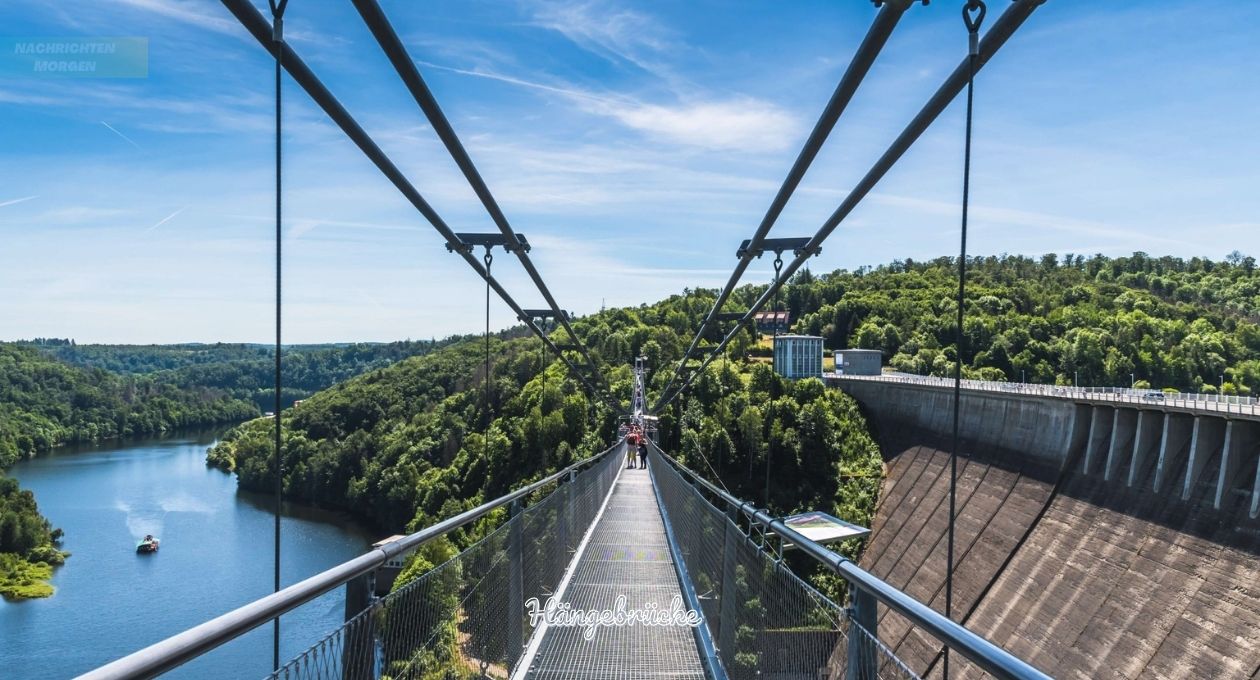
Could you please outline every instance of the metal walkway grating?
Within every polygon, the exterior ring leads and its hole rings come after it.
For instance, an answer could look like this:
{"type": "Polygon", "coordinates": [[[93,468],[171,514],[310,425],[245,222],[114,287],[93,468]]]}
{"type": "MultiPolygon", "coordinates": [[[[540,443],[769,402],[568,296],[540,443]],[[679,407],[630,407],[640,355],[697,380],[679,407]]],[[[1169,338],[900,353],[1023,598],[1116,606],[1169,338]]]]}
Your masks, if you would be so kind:
{"type": "MultiPolygon", "coordinates": [[[[618,597],[625,596],[627,610],[651,608],[667,609],[681,591],[650,478],[646,470],[623,469],[604,510],[576,564],[562,599],[576,610],[613,610],[618,597]]],[[[654,626],[632,625],[617,627],[600,626],[591,640],[585,640],[583,627],[547,627],[526,677],[543,680],[669,678],[702,680],[704,676],[693,630],[686,626],[654,626]]]]}

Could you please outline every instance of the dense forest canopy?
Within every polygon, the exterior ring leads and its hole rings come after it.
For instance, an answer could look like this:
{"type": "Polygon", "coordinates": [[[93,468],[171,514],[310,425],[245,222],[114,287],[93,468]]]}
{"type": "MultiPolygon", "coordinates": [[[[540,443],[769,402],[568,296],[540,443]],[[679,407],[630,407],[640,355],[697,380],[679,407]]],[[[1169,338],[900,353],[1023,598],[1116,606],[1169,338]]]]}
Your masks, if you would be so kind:
{"type": "MultiPolygon", "coordinates": [[[[71,340],[37,339],[29,343],[48,355],[74,365],[103,369],[116,373],[151,376],[156,381],[188,389],[213,388],[255,404],[261,412],[274,409],[274,348],[266,345],[250,344],[108,345],[78,344],[71,340]]],[[[291,345],[284,348],[282,365],[283,407],[291,406],[293,402],[351,377],[463,339],[456,336],[443,340],[307,345],[291,345]]]]}
{"type": "Polygon", "coordinates": [[[63,563],[67,554],[59,550],[58,544],[62,535],[61,530],[53,528],[47,519],[40,514],[33,493],[20,489],[17,481],[0,474],[0,596],[11,598],[45,597],[52,594],[53,588],[45,582],[51,575],[51,567],[63,563]]]}
{"type": "MultiPolygon", "coordinates": [[[[618,415],[602,402],[592,403],[556,357],[545,355],[538,339],[493,340],[489,400],[484,399],[483,344],[478,340],[467,341],[369,373],[326,390],[284,413],[284,490],[288,497],[352,511],[386,531],[413,530],[481,503],[607,446],[615,436],[618,415]]],[[[774,478],[770,503],[775,510],[824,509],[857,522],[869,522],[881,471],[879,453],[853,400],[815,379],[792,383],[777,377],[766,364],[733,361],[713,364],[677,409],[662,415],[662,444],[698,470],[721,470],[725,485],[750,498],[761,498],[767,456],[773,458],[774,478]]],[[[704,294],[687,294],[636,309],[610,310],[573,322],[602,366],[615,399],[628,405],[632,387],[631,357],[641,352],[653,360],[659,380],[707,309],[704,294]]],[[[236,471],[243,487],[268,491],[274,483],[272,421],[263,418],[238,427],[210,451],[209,462],[236,471]]]]}
{"type": "MultiPolygon", "coordinates": [[[[1222,262],[1136,254],[1120,258],[1046,255],[1037,260],[1021,256],[969,258],[964,353],[966,375],[982,379],[1128,387],[1136,380],[1154,388],[1248,394],[1260,385],[1260,277],[1253,258],[1234,253],[1222,262]]],[[[906,261],[854,272],[840,271],[817,277],[800,276],[785,291],[797,331],[822,335],[833,349],[849,346],[882,350],[889,364],[899,371],[942,376],[951,375],[955,351],[957,260],[943,257],[929,262],[906,261]]]]}
{"type": "MultiPolygon", "coordinates": [[[[291,499],[346,509],[389,530],[414,529],[482,502],[606,446],[616,429],[617,414],[604,403],[591,403],[561,362],[518,326],[494,337],[487,399],[481,340],[467,337],[432,342],[292,348],[286,355],[286,402],[312,395],[284,413],[284,490],[291,499]]],[[[1138,386],[1249,394],[1260,386],[1260,278],[1253,259],[1235,252],[1221,262],[1135,254],[1129,257],[1062,255],[969,258],[963,362],[967,377],[1063,384],[1138,386]]],[[[690,389],[661,413],[661,444],[694,468],[777,513],[821,508],[860,524],[869,523],[881,474],[878,452],[853,401],[815,380],[783,381],[758,359],[760,338],[751,330],[738,332],[721,360],[711,363],[690,389]]],[[[268,348],[250,345],[84,346],[61,340],[39,340],[24,346],[0,345],[0,463],[57,443],[255,416],[270,405],[273,361],[268,348]]],[[[949,376],[955,354],[956,259],[941,258],[820,274],[800,271],[780,295],[797,332],[821,335],[829,348],[878,348],[897,371],[949,376]]],[[[623,405],[630,400],[634,357],[648,357],[650,400],[660,394],[716,296],[713,290],[687,290],[663,301],[576,318],[572,324],[623,405]]],[[[208,462],[237,472],[243,487],[272,488],[272,419],[255,418],[237,427],[209,453],[208,462]]],[[[762,284],[737,288],[724,311],[744,311],[766,288],[762,284]]],[[[713,327],[704,339],[715,344],[728,328],[713,327]]],[[[474,537],[475,531],[455,537],[457,545],[474,537]]]]}
{"type": "MultiPolygon", "coordinates": [[[[421,524],[463,510],[575,459],[575,451],[603,447],[600,435],[613,422],[606,408],[592,409],[554,356],[547,370],[541,371],[541,345],[536,339],[492,340],[492,370],[488,412],[483,379],[484,344],[479,340],[467,341],[363,375],[324,391],[284,413],[285,491],[291,498],[351,510],[383,527],[402,528],[410,519],[421,524]]],[[[269,490],[273,482],[271,420],[259,419],[238,427],[210,452],[209,462],[237,471],[242,487],[269,490]]]]}
{"type": "MultiPolygon", "coordinates": [[[[603,405],[589,405],[553,357],[540,374],[541,348],[536,339],[496,341],[489,411],[480,396],[479,342],[469,341],[354,379],[318,395],[286,415],[286,489],[297,498],[354,509],[385,526],[427,522],[494,495],[601,445],[613,433],[614,415],[603,405]]],[[[968,376],[999,380],[1124,385],[1142,379],[1157,387],[1248,392],[1260,382],[1260,279],[1252,259],[1236,253],[1221,262],[1135,255],[1122,258],[1069,255],[977,257],[970,260],[964,364],[968,376]]],[[[782,484],[772,484],[770,503],[776,509],[843,507],[857,522],[873,501],[854,488],[841,490],[835,482],[865,476],[869,441],[851,404],[806,382],[785,383],[749,358],[759,339],[751,332],[736,334],[725,360],[713,363],[686,396],[661,415],[664,445],[693,458],[697,470],[720,466],[724,481],[759,499],[765,458],[781,455],[782,484]],[[862,468],[822,476],[836,464],[862,468]]],[[[942,258],[818,275],[801,272],[781,295],[794,320],[794,331],[822,335],[832,349],[853,346],[881,349],[894,369],[948,376],[954,355],[956,259],[942,258]]],[[[712,290],[689,290],[655,304],[606,311],[574,321],[574,327],[609,378],[614,395],[628,403],[634,356],[647,356],[652,391],[659,393],[715,298],[712,290]]],[[[236,466],[246,486],[270,487],[267,422],[243,426],[211,455],[224,467],[236,466]]],[[[747,285],[735,291],[726,310],[746,309],[765,287],[747,285]]],[[[713,328],[708,341],[719,341],[723,329],[713,328]]]]}
{"type": "MultiPolygon", "coordinates": [[[[34,496],[2,472],[21,457],[32,456],[58,445],[164,432],[182,428],[240,422],[256,417],[273,402],[274,354],[270,348],[256,345],[185,345],[157,346],[82,345],[70,340],[41,338],[30,342],[0,343],[0,592],[11,597],[39,597],[53,593],[45,581],[51,574],[50,567],[65,559],[56,544],[61,534],[39,513],[34,496]]],[[[287,347],[284,356],[285,399],[289,403],[353,376],[457,340],[287,347]]]]}
{"type": "Polygon", "coordinates": [[[105,370],[70,365],[25,346],[0,343],[0,402],[4,407],[0,414],[0,469],[6,468],[22,456],[28,456],[60,444],[101,440],[121,436],[150,434],[177,428],[238,421],[257,415],[257,409],[253,405],[231,396],[223,390],[209,387],[183,388],[147,376],[119,375],[105,370]]]}

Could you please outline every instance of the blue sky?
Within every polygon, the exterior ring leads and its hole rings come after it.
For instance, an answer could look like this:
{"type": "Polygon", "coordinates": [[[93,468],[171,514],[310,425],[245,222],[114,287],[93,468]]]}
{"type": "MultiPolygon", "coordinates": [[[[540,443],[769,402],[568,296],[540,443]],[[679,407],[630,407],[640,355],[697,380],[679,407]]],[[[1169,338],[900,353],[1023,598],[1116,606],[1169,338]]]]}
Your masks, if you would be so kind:
{"type": "MultiPolygon", "coordinates": [[[[864,0],[778,3],[572,1],[381,1],[514,226],[534,244],[533,258],[562,305],[579,313],[655,300],[686,287],[721,285],[735,262],[734,250],[754,229],[877,10],[864,0]]],[[[212,0],[6,0],[3,12],[7,36],[140,36],[150,41],[147,78],[0,77],[0,340],[52,335],[92,342],[262,341],[272,338],[272,61],[212,0]]],[[[1220,258],[1234,249],[1260,256],[1260,75],[1260,3],[1048,1],[985,69],[977,82],[971,253],[1149,253],[1220,258]]],[[[286,84],[286,341],[311,342],[440,337],[481,327],[483,283],[443,247],[441,238],[294,85],[286,84]]],[[[457,231],[490,231],[494,228],[348,1],[291,0],[286,22],[290,42],[457,231]]],[[[771,235],[811,235],[966,52],[958,0],[911,8],[771,235]]],[[[963,125],[961,97],[828,241],[814,271],[952,254],[957,249],[963,125]]],[[[500,256],[495,272],[526,307],[542,303],[517,263],[500,256]]],[[[769,279],[769,261],[758,261],[745,281],[769,279]]],[[[511,325],[510,311],[495,301],[492,324],[511,325]]],[[[992,0],[989,24],[1008,3],[992,0]]]]}

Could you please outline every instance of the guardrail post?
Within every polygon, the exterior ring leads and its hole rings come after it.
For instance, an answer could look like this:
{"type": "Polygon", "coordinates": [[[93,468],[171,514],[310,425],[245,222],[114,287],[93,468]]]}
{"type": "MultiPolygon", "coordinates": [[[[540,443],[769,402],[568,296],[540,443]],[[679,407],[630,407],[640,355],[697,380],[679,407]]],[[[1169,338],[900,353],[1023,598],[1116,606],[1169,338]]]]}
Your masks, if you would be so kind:
{"type": "MultiPolygon", "coordinates": [[[[374,667],[376,643],[375,616],[369,615],[359,619],[357,625],[347,627],[342,642],[342,680],[368,680],[374,677],[374,667]]],[[[363,611],[372,606],[374,583],[373,574],[369,573],[350,580],[345,585],[345,596],[344,619],[347,623],[363,611]]]]}
{"type": "Polygon", "coordinates": [[[568,481],[566,485],[566,493],[564,506],[565,510],[564,532],[562,536],[562,545],[565,546],[566,553],[571,548],[577,547],[571,543],[571,537],[577,534],[576,528],[574,525],[575,520],[574,513],[574,506],[577,500],[575,487],[576,475],[575,471],[571,470],[568,476],[568,481]]]}
{"type": "Polygon", "coordinates": [[[512,502],[509,511],[508,574],[508,600],[507,604],[508,620],[508,631],[506,647],[507,667],[512,668],[522,653],[524,641],[524,604],[522,562],[523,543],[522,522],[517,519],[521,512],[521,503],[518,498],[512,502]]]}
{"type": "Polygon", "coordinates": [[[721,600],[717,635],[719,656],[725,663],[734,658],[736,626],[738,601],[736,569],[737,565],[737,546],[744,538],[735,523],[736,519],[733,511],[727,511],[731,521],[725,525],[724,539],[722,580],[720,594],[721,600]]]}
{"type": "Polygon", "coordinates": [[[873,643],[867,639],[867,633],[872,638],[877,637],[877,601],[874,596],[849,582],[851,605],[849,613],[851,623],[862,627],[866,632],[857,631],[854,626],[850,626],[847,644],[847,655],[846,680],[876,680],[878,666],[873,643]]]}

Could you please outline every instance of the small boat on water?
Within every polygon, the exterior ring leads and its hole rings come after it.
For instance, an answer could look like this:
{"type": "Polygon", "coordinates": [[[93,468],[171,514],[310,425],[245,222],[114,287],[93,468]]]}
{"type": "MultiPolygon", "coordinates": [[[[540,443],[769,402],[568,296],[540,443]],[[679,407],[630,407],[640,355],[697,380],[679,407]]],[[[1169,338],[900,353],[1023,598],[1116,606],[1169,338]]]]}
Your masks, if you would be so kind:
{"type": "Polygon", "coordinates": [[[139,543],[137,544],[136,551],[138,553],[154,553],[158,551],[160,541],[152,535],[146,535],[144,539],[139,543]]]}

